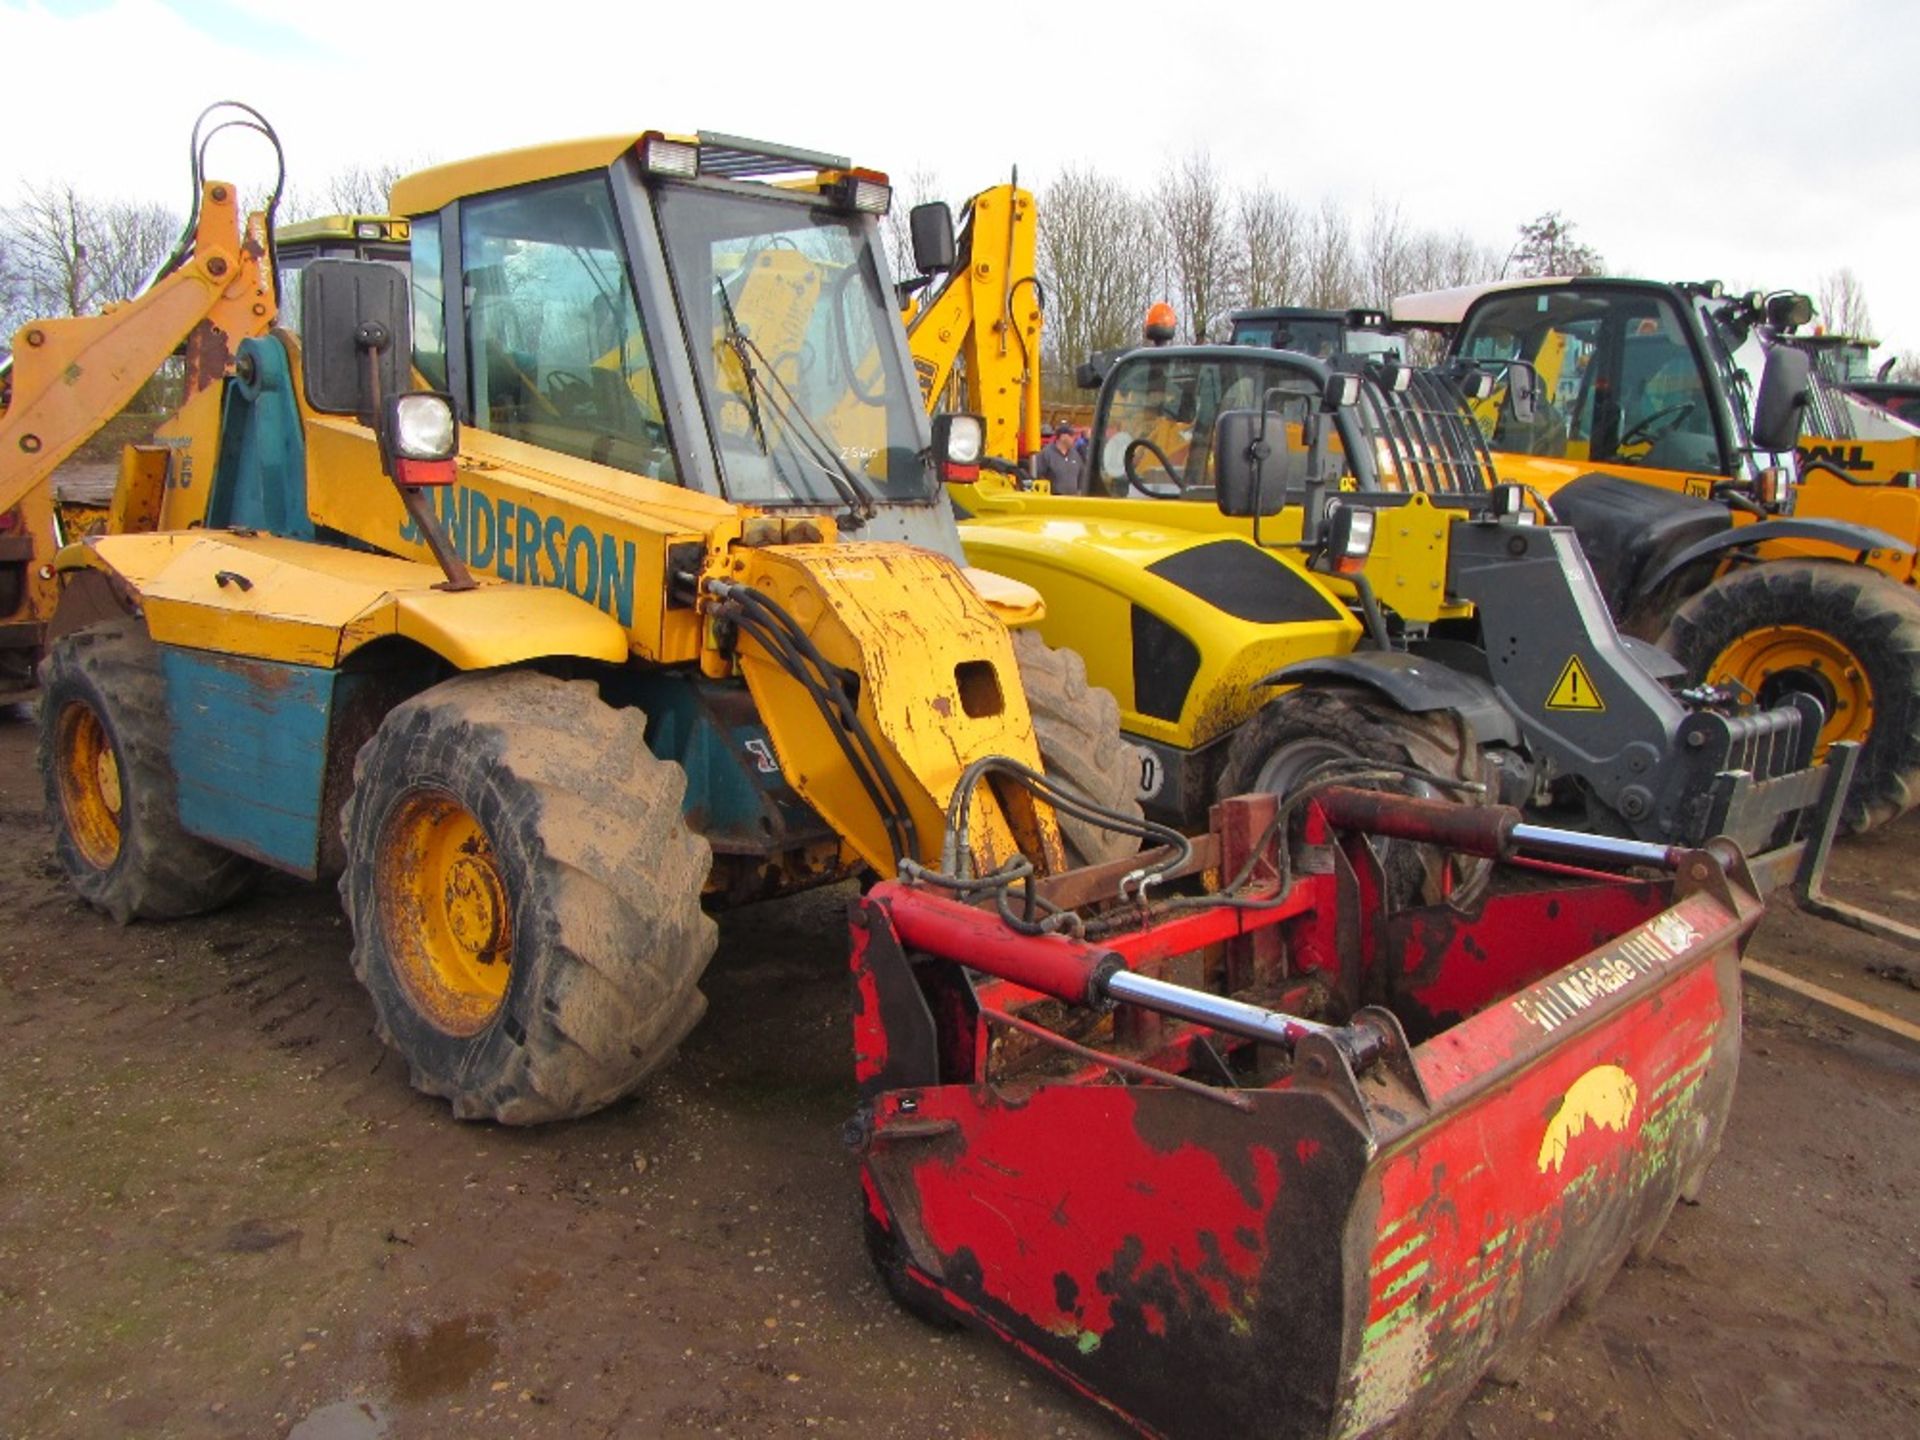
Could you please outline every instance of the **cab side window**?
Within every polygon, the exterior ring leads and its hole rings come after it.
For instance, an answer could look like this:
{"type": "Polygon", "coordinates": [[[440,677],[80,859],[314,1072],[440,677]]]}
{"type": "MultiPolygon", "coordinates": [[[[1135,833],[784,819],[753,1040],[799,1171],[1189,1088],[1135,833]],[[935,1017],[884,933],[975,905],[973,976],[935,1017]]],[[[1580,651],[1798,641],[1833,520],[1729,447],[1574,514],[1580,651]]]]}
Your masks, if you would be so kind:
{"type": "Polygon", "coordinates": [[[650,354],[604,176],[598,174],[478,197],[462,205],[461,240],[471,423],[477,428],[657,479],[674,482],[678,476],[652,372],[650,354]]]}
{"type": "Polygon", "coordinates": [[[1616,390],[1610,412],[1602,411],[1596,422],[1596,448],[1604,441],[1607,458],[1614,463],[1699,473],[1722,472],[1726,469],[1699,363],[1671,306],[1663,299],[1649,297],[1621,315],[1616,390]]]}
{"type": "Polygon", "coordinates": [[[438,215],[416,218],[411,225],[411,318],[413,341],[413,365],[431,389],[444,391],[448,388],[443,291],[442,253],[438,215]]]}

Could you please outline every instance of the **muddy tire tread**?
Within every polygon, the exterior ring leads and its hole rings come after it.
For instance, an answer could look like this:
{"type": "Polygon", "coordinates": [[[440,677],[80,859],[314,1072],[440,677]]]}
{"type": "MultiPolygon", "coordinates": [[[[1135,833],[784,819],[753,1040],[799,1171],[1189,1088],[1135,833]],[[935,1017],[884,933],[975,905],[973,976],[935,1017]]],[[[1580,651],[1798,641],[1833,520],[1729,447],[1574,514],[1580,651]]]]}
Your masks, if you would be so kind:
{"type": "Polygon", "coordinates": [[[243,894],[262,873],[258,862],[188,833],[179,822],[177,790],[170,754],[170,721],[159,651],[139,617],[129,617],[76,632],[58,641],[41,667],[38,756],[58,858],[83,898],[119,923],[180,918],[219,908],[243,894]],[[71,698],[86,701],[112,739],[120,769],[123,798],[120,853],[110,868],[100,871],[82,857],[64,823],[55,752],[58,713],[71,698]]]}
{"type": "Polygon", "coordinates": [[[1874,722],[1861,753],[1841,821],[1848,832],[1861,833],[1886,823],[1920,803],[1920,596],[1877,572],[1832,561],[1769,561],[1725,576],[1689,599],[1675,615],[1658,643],[1686,666],[1690,683],[1705,681],[1709,665],[1734,639],[1761,624],[1778,623],[1821,628],[1841,640],[1866,665],[1873,694],[1874,722]]]}
{"type": "Polygon", "coordinates": [[[382,1040],[407,1057],[415,1087],[450,1101],[456,1116],[534,1125],[583,1115],[627,1095],[667,1061],[706,1009],[698,982],[717,945],[717,929],[700,904],[711,851],[682,818],[685,773],[645,748],[643,712],[606,705],[593,683],[526,672],[455,677],[396,706],[356,758],[354,788],[341,820],[350,860],[339,887],[354,933],[353,970],[375,999],[376,1028],[382,1040]],[[486,1030],[466,1044],[436,1031],[412,1011],[380,945],[370,865],[384,815],[407,787],[400,777],[440,779],[481,818],[497,854],[534,879],[525,894],[514,896],[515,948],[506,1004],[486,1030]],[[524,1034],[500,1033],[510,1018],[524,1034]]]}
{"type": "MultiPolygon", "coordinates": [[[[1118,702],[1108,690],[1089,684],[1084,659],[1074,650],[1049,647],[1037,631],[1014,631],[1014,648],[1045,771],[1099,804],[1138,820],[1143,812],[1138,798],[1139,752],[1120,737],[1118,702]]],[[[1063,815],[1060,827],[1070,866],[1096,864],[1137,852],[1140,839],[1063,815]]]]}

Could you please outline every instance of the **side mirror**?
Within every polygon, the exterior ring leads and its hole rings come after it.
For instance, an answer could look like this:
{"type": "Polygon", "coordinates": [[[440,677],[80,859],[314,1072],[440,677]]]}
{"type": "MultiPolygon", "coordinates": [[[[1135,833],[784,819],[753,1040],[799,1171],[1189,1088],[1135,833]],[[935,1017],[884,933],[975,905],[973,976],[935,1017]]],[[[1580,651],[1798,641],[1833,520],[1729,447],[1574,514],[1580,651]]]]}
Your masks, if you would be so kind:
{"type": "Polygon", "coordinates": [[[950,272],[955,266],[957,253],[952,215],[949,206],[943,202],[931,202],[913,207],[909,216],[910,235],[915,264],[922,275],[950,272]]]}
{"type": "Polygon", "coordinates": [[[1290,489],[1297,488],[1301,480],[1299,455],[1288,446],[1285,417],[1273,411],[1235,410],[1222,411],[1215,425],[1213,448],[1217,507],[1222,514],[1235,517],[1272,516],[1286,506],[1290,489]]]}
{"type": "Polygon", "coordinates": [[[411,385],[411,337],[406,275],[398,267],[370,261],[317,259],[304,268],[300,277],[301,339],[306,400],[315,411],[356,415],[370,425],[376,421],[376,398],[369,390],[369,353],[373,355],[380,402],[406,391],[411,385]]]}
{"type": "Polygon", "coordinates": [[[1533,366],[1525,361],[1509,362],[1506,372],[1507,389],[1505,402],[1508,415],[1518,424],[1525,425],[1532,423],[1536,414],[1538,376],[1533,366]]]}
{"type": "Polygon", "coordinates": [[[1777,330],[1787,330],[1808,324],[1813,320],[1814,308],[1811,298],[1802,293],[1780,292],[1767,297],[1765,304],[1766,324],[1777,330]]]}
{"type": "Polygon", "coordinates": [[[1115,351],[1097,352],[1080,363],[1075,369],[1075,382],[1079,389],[1098,390],[1111,370],[1119,352],[1115,351]]]}
{"type": "Polygon", "coordinates": [[[1758,450],[1779,453],[1795,449],[1801,434],[1803,413],[1811,399],[1810,358],[1806,352],[1789,345],[1775,345],[1767,354],[1755,403],[1752,431],[1753,443],[1758,450]]]}

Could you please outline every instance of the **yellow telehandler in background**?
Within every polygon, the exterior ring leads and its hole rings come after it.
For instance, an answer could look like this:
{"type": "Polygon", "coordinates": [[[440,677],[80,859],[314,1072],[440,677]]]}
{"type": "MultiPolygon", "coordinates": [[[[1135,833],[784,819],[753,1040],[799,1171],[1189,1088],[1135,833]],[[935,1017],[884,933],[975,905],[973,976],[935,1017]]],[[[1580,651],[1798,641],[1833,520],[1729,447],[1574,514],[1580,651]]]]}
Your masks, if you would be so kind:
{"type": "Polygon", "coordinates": [[[1650,646],[1616,633],[1570,534],[1514,524],[1515,489],[1502,486],[1468,413],[1450,385],[1400,363],[1376,312],[1248,311],[1234,345],[1148,346],[1081,367],[1100,395],[1091,415],[1084,494],[1058,497],[1009,462],[1032,439],[1039,408],[1018,367],[1043,322],[1014,296],[1038,293],[1032,197],[1004,186],[969,201],[959,251],[991,263],[953,266],[909,328],[927,373],[960,376],[959,402],[983,407],[1003,453],[950,487],[968,555],[978,564],[1033,585],[1046,599],[1050,640],[1084,657],[1091,675],[1120,701],[1122,727],[1141,755],[1140,794],[1151,818],[1187,828],[1202,827],[1215,801],[1248,790],[1292,793],[1328,761],[1366,758],[1410,767],[1552,813],[1565,822],[1644,839],[1699,840],[1723,825],[1753,849],[1771,844],[1791,783],[1762,785],[1773,798],[1739,815],[1704,801],[1723,769],[1771,781],[1798,775],[1802,805],[1813,796],[1797,743],[1784,738],[1819,723],[1820,711],[1763,707],[1738,719],[1668,692],[1674,665],[1650,646]],[[1022,321],[1020,348],[993,339],[1013,313],[1022,321]],[[1282,321],[1302,328],[1287,349],[1273,349],[1282,321]],[[953,324],[930,329],[926,317],[946,313],[953,324]]]}

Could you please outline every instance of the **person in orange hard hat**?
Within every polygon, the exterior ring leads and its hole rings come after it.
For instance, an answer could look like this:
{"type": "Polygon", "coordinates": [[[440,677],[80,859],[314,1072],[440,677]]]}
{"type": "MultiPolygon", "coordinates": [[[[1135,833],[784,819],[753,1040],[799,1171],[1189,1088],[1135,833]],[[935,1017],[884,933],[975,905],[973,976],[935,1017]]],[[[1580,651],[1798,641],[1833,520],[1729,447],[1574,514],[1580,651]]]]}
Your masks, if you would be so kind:
{"type": "Polygon", "coordinates": [[[1177,318],[1173,307],[1166,301],[1152,303],[1146,314],[1144,328],[1144,338],[1147,344],[1157,347],[1170,344],[1176,336],[1177,318]]]}

